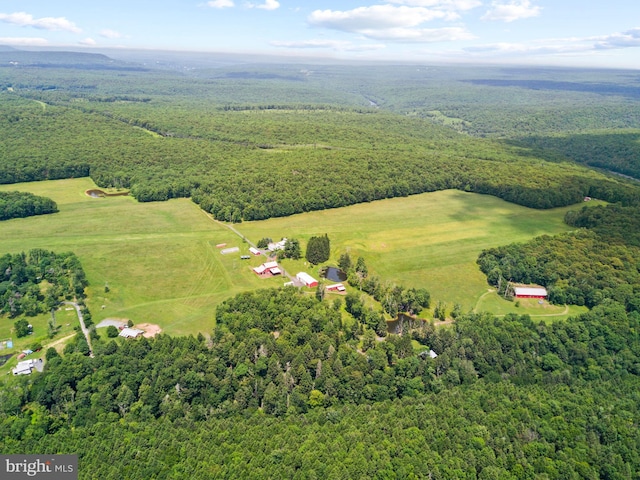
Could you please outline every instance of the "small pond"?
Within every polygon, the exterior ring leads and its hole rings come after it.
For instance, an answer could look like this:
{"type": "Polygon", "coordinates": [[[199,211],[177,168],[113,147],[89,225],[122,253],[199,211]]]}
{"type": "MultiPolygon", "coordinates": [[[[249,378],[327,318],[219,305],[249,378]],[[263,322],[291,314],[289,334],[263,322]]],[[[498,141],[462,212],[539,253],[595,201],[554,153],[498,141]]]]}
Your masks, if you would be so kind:
{"type": "Polygon", "coordinates": [[[112,193],[108,193],[98,189],[91,189],[85,191],[85,194],[93,198],[99,198],[115,196],[125,196],[130,195],[128,191],[112,193]]]}
{"type": "Polygon", "coordinates": [[[321,276],[329,280],[336,282],[342,282],[347,280],[347,276],[345,272],[338,268],[334,267],[325,267],[321,272],[321,276]]]}
{"type": "Polygon", "coordinates": [[[13,355],[14,354],[9,354],[7,355],[1,355],[0,358],[0,366],[4,365],[13,355]]]}

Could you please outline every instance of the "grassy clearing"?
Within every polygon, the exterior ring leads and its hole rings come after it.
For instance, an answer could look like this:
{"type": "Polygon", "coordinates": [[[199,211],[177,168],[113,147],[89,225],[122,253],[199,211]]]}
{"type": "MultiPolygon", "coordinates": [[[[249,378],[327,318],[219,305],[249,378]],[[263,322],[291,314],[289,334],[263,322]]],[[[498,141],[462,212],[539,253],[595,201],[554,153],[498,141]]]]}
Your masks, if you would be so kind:
{"type": "MultiPolygon", "coordinates": [[[[461,304],[464,312],[473,309],[480,298],[487,290],[486,279],[474,262],[482,249],[514,242],[521,242],[543,234],[556,234],[571,229],[562,222],[567,208],[540,211],[511,204],[494,197],[449,190],[353,206],[255,222],[245,222],[237,227],[246,237],[256,241],[264,236],[276,239],[284,237],[301,239],[303,250],[309,237],[328,233],[332,243],[332,258],[329,263],[335,263],[341,253],[348,251],[354,261],[357,256],[365,257],[370,272],[388,281],[411,287],[426,287],[431,293],[434,301],[442,300],[451,307],[456,303],[461,304]]],[[[306,267],[301,260],[287,269],[292,270],[306,267]]],[[[309,273],[318,272],[307,267],[309,273]]]]}
{"type": "MultiPolygon", "coordinates": [[[[240,255],[248,253],[248,245],[226,227],[215,222],[187,198],[155,203],[139,203],[128,197],[90,198],[83,192],[97,187],[88,178],[0,186],[0,190],[21,190],[53,198],[61,211],[52,215],[0,222],[0,252],[14,253],[36,248],[75,252],[81,260],[90,282],[88,303],[96,323],[105,318],[130,318],[136,323],[157,323],[169,334],[187,334],[210,331],[214,323],[215,308],[221,301],[242,291],[282,285],[283,278],[260,279],[250,269],[264,261],[260,256],[241,261],[240,255]],[[241,247],[238,254],[222,255],[216,244],[241,247]]],[[[473,309],[487,289],[485,279],[474,263],[481,249],[517,241],[525,241],[537,235],[560,233],[569,228],[561,222],[566,209],[539,211],[510,204],[493,197],[453,191],[444,191],[257,222],[246,222],[235,227],[253,243],[264,237],[294,237],[300,239],[303,247],[311,236],[328,233],[332,243],[332,264],[346,250],[354,259],[361,254],[366,258],[371,273],[398,284],[428,288],[434,301],[443,300],[450,307],[459,302],[465,311],[473,309]]],[[[479,305],[500,314],[510,311],[528,313],[510,303],[490,302],[485,296],[479,305]]],[[[299,261],[286,260],[282,266],[293,275],[302,269],[316,276],[318,269],[299,261]]]]}
{"type": "Polygon", "coordinates": [[[53,215],[6,221],[0,224],[0,252],[19,252],[38,247],[58,251],[73,251],[80,258],[89,279],[88,302],[96,323],[107,317],[130,318],[136,323],[145,322],[160,324],[166,333],[185,334],[210,331],[214,323],[215,305],[243,290],[282,284],[280,279],[258,279],[250,267],[259,264],[260,260],[241,261],[238,254],[223,256],[215,245],[222,243],[240,247],[245,254],[249,247],[230,231],[214,222],[188,199],[142,204],[128,197],[90,198],[84,192],[97,186],[89,179],[79,179],[0,186],[2,190],[30,191],[51,198],[57,202],[60,212],[53,215]],[[105,283],[110,291],[105,293],[105,283]]]}
{"type": "MultiPolygon", "coordinates": [[[[43,349],[41,352],[33,354],[25,359],[36,358],[44,358],[44,353],[46,350],[47,346],[55,342],[59,339],[75,334],[74,327],[79,325],[75,309],[71,307],[63,306],[56,313],[56,324],[58,332],[53,339],[48,339],[48,323],[51,316],[49,313],[39,315],[35,317],[28,317],[27,319],[33,327],[33,334],[18,339],[13,331],[13,325],[16,319],[10,319],[6,318],[0,319],[0,339],[12,338],[13,342],[13,349],[9,350],[0,350],[0,355],[7,353],[17,353],[29,348],[36,343],[42,343],[43,349]]],[[[10,373],[11,369],[15,367],[18,361],[15,356],[0,368],[0,377],[10,373]]]]}
{"type": "Polygon", "coordinates": [[[587,312],[589,308],[572,305],[553,305],[545,301],[540,302],[538,299],[520,299],[516,301],[510,301],[505,299],[498,295],[494,289],[489,289],[480,298],[477,303],[475,311],[489,311],[499,316],[509,313],[516,313],[522,315],[527,314],[531,316],[533,320],[549,322],[553,320],[564,319],[587,312]]]}

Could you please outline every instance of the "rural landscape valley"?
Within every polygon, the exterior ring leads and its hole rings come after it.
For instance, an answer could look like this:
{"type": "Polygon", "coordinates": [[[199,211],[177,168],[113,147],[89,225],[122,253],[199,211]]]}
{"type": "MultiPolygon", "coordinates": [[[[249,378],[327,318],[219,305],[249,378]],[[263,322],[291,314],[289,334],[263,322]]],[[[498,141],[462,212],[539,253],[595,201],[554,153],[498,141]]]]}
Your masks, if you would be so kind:
{"type": "Polygon", "coordinates": [[[0,454],[75,454],[80,478],[118,479],[305,478],[631,479],[640,477],[640,80],[638,70],[422,63],[345,62],[116,50],[95,53],[0,46],[0,454]],[[326,279],[328,267],[341,275],[326,279]]]}

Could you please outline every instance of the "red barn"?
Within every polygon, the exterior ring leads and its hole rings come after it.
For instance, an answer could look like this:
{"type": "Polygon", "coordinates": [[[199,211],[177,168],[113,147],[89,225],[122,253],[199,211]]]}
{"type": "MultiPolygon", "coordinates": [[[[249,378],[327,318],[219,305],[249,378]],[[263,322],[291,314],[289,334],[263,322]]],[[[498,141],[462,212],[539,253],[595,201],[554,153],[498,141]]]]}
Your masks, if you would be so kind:
{"type": "Polygon", "coordinates": [[[513,287],[514,293],[515,298],[530,298],[545,299],[548,294],[545,288],[541,287],[532,287],[517,286],[513,287]]]}
{"type": "Polygon", "coordinates": [[[305,286],[310,287],[315,287],[318,285],[318,281],[305,272],[299,272],[296,276],[297,280],[305,285],[305,286]]]}

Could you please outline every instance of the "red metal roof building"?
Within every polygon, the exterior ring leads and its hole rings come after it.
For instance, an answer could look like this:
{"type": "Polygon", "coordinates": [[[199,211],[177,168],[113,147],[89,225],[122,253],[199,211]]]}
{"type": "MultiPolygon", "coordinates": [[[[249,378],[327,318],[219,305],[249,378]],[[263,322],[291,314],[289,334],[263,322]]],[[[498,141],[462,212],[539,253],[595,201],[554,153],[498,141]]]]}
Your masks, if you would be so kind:
{"type": "Polygon", "coordinates": [[[545,299],[548,294],[544,287],[518,286],[513,286],[514,294],[515,298],[530,298],[545,299]]]}

